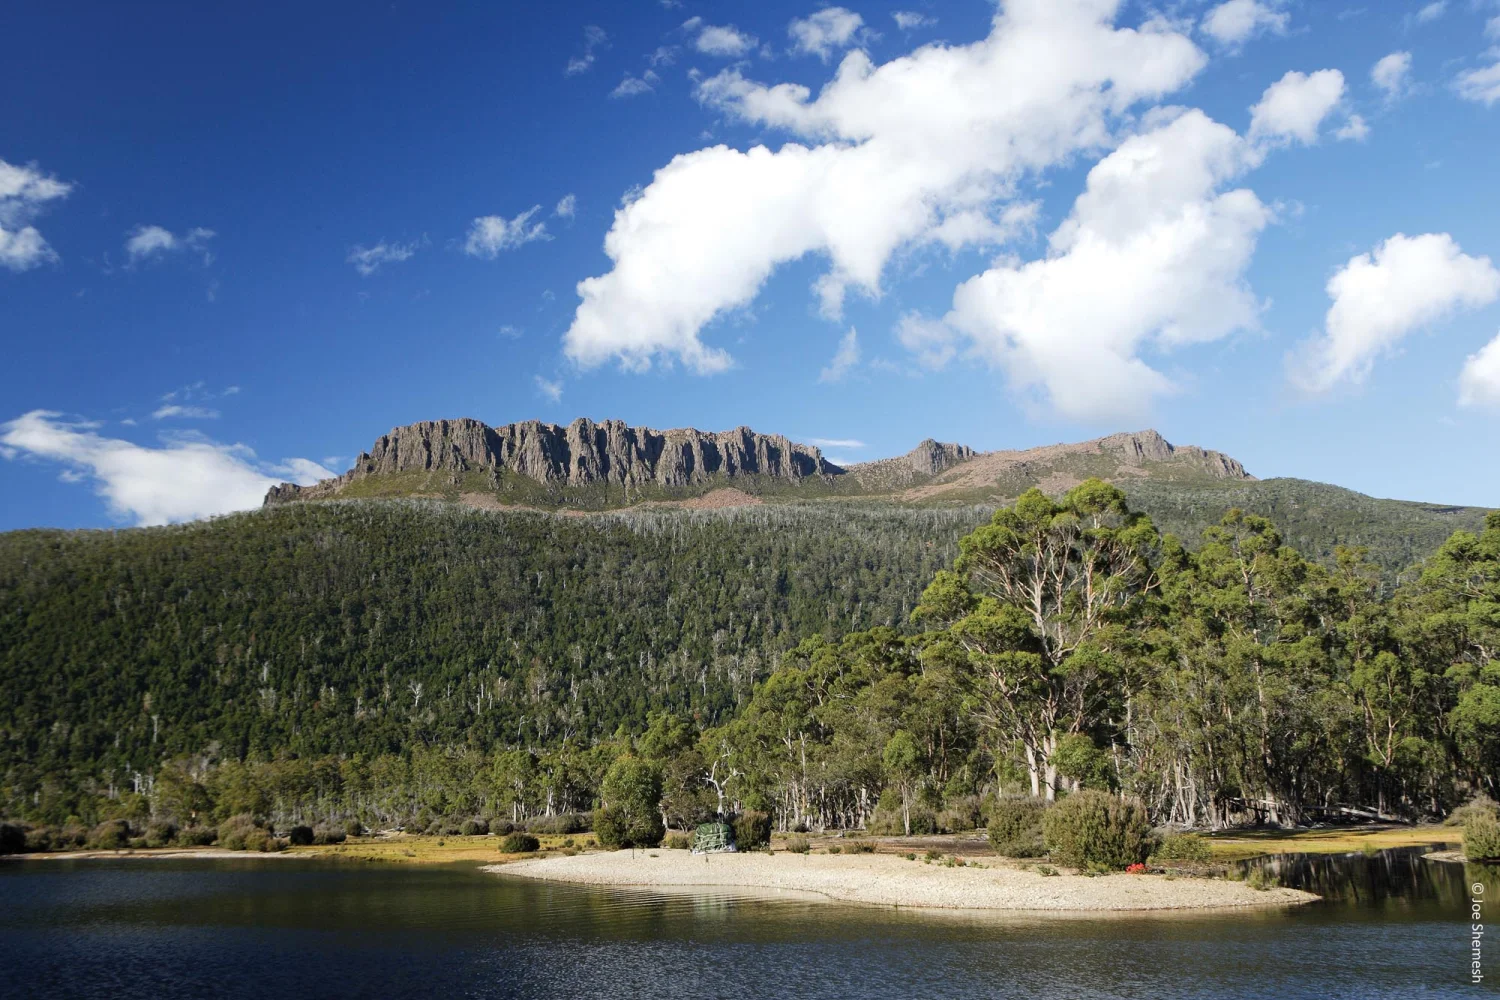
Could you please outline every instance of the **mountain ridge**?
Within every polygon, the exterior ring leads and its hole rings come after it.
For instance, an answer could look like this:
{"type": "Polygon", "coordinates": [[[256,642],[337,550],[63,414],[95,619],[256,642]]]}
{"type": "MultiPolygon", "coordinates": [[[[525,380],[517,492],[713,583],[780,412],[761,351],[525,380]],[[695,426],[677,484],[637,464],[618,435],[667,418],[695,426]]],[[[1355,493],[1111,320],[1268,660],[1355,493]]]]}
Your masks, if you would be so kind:
{"type": "Polygon", "coordinates": [[[533,420],[492,427],[472,418],[420,422],[395,428],[381,437],[344,474],[306,487],[284,482],[268,490],[264,505],[370,494],[430,496],[458,491],[466,499],[493,493],[547,491],[552,504],[569,506],[566,491],[600,487],[619,486],[619,500],[606,496],[604,506],[628,506],[635,502],[698,493],[716,486],[749,486],[820,495],[892,495],[891,499],[919,501],[940,493],[998,486],[1007,477],[1061,489],[1092,474],[1115,479],[1155,475],[1253,481],[1240,462],[1224,454],[1194,446],[1175,446],[1154,430],[1120,433],[1082,442],[980,453],[969,446],[926,439],[906,454],[841,467],[825,458],[817,447],[742,427],[714,433],[688,428],[663,430],[579,417],[566,426],[533,420]]]}

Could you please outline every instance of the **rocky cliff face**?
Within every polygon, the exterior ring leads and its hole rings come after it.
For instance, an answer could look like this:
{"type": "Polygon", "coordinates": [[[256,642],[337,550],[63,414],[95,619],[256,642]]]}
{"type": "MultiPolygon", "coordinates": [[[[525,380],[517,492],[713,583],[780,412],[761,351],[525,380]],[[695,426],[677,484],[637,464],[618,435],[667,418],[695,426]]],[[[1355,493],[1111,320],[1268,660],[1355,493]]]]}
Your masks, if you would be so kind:
{"type": "Polygon", "coordinates": [[[1099,451],[1117,455],[1126,465],[1137,466],[1147,463],[1171,463],[1215,478],[1253,480],[1240,462],[1222,453],[1193,446],[1174,446],[1156,431],[1150,429],[1140,432],[1116,434],[1097,440],[1099,451]]]}
{"type": "Polygon", "coordinates": [[[395,429],[378,439],[344,475],[306,488],[286,483],[271,489],[266,498],[267,505],[336,495],[342,487],[363,477],[413,471],[461,473],[476,471],[508,471],[542,482],[579,486],[600,483],[678,487],[699,485],[717,477],[760,476],[796,482],[812,477],[841,475],[844,470],[824,459],[817,448],[797,444],[780,435],[762,435],[744,427],[716,434],[689,429],[659,431],[615,421],[594,422],[582,417],[565,426],[529,421],[495,427],[468,418],[423,422],[395,429]]]}

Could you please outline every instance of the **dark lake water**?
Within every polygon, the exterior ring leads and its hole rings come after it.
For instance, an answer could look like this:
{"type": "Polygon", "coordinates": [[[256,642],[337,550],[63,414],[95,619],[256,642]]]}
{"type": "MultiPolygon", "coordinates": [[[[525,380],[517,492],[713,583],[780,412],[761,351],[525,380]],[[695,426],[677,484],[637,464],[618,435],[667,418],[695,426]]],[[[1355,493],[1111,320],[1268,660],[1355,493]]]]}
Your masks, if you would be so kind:
{"type": "Polygon", "coordinates": [[[1274,860],[1288,881],[1325,893],[1330,901],[1308,907],[1232,915],[1008,918],[971,914],[928,915],[804,899],[652,894],[545,885],[480,873],[470,867],[393,867],[293,860],[15,862],[0,864],[0,997],[408,997],[1043,998],[1457,997],[1494,992],[1469,983],[1471,882],[1480,882],[1494,903],[1495,938],[1485,938],[1484,969],[1500,984],[1500,870],[1429,862],[1407,852],[1274,860]]]}

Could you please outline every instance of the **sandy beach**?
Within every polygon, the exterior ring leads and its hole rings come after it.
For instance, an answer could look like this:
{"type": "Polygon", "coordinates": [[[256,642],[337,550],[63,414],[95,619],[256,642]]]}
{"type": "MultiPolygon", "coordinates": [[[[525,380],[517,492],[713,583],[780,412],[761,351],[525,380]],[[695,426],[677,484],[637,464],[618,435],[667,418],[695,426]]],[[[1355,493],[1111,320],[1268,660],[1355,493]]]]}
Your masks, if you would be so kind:
{"type": "Polygon", "coordinates": [[[1136,911],[1281,906],[1314,902],[1317,895],[1285,888],[1258,890],[1240,882],[1215,879],[1118,874],[1096,877],[1068,874],[1045,876],[1033,870],[996,866],[991,858],[959,868],[886,854],[832,855],[822,854],[756,853],[695,856],[686,851],[660,849],[593,853],[541,858],[488,866],[483,869],[506,876],[603,886],[634,887],[706,887],[811,892],[839,901],[906,907],[1024,911],[1136,911]]]}

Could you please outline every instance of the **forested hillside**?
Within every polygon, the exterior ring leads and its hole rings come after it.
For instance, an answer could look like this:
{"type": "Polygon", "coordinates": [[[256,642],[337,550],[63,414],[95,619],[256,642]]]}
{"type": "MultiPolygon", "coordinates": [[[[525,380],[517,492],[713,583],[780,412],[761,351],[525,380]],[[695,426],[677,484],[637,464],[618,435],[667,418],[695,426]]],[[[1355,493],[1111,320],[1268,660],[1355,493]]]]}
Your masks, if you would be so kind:
{"type": "MultiPolygon", "coordinates": [[[[704,817],[722,789],[729,807],[770,810],[781,825],[971,827],[997,795],[1104,787],[1140,796],[1158,819],[1211,826],[1260,817],[1291,823],[1329,814],[1440,815],[1477,790],[1495,791],[1500,767],[1500,513],[1479,534],[1458,531],[1397,587],[1359,548],[1300,553],[1270,519],[1237,510],[1196,531],[1186,547],[1096,479],[1054,501],[1035,489],[1002,510],[842,502],[580,515],[485,511],[426,501],[301,503],[180,527],[112,532],[19,531],[0,538],[0,810],[15,819],[76,826],[114,817],[191,825],[246,813],[281,826],[306,820],[454,827],[466,817],[528,817],[593,809],[604,772],[623,756],[640,755],[661,778],[665,818],[684,824],[704,817]]],[[[1209,511],[1166,509],[1189,528],[1209,511]]],[[[1296,491],[1274,493],[1294,511],[1307,503],[1296,491]]]]}
{"type": "Polygon", "coordinates": [[[45,782],[67,803],[80,791],[128,788],[166,759],[213,750],[215,757],[263,759],[280,754],[376,754],[426,746],[492,747],[590,740],[644,724],[648,709],[676,709],[712,725],[734,709],[786,651],[808,636],[905,623],[925,580],[956,556],[956,539],[988,515],[982,510],[751,507],[711,512],[669,511],[583,517],[479,511],[430,503],[394,501],[289,506],[177,527],[109,532],[26,531],[0,536],[0,768],[8,796],[33,796],[45,782]]]}

